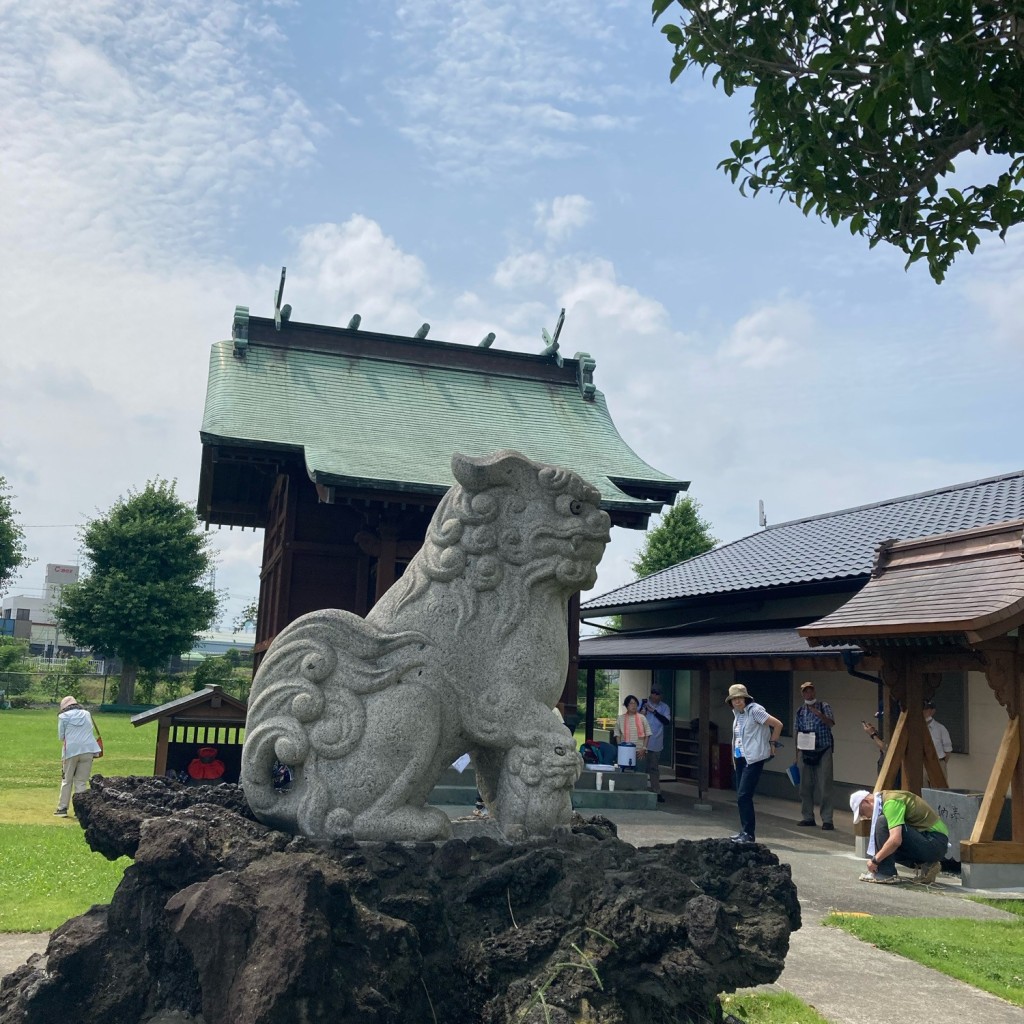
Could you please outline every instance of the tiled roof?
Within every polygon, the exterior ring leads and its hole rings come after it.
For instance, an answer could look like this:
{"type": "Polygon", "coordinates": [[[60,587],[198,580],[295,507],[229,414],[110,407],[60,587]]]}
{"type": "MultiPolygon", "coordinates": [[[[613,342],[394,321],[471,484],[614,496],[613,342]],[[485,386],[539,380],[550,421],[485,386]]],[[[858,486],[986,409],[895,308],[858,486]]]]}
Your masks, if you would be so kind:
{"type": "MultiPolygon", "coordinates": [[[[230,340],[212,346],[201,436],[204,444],[254,447],[302,452],[311,479],[327,485],[444,492],[451,484],[450,462],[454,451],[477,457],[510,447],[535,460],[567,466],[597,486],[608,507],[654,513],[685,485],[645,463],[620,437],[600,390],[590,402],[583,397],[570,359],[556,372],[550,359],[498,350],[293,324],[276,339],[250,343],[240,358],[230,340]]],[[[253,317],[253,332],[262,323],[253,317]]]]}
{"type": "Polygon", "coordinates": [[[581,607],[584,612],[609,614],[621,608],[655,602],[821,582],[868,578],[878,542],[889,539],[910,539],[961,530],[1024,517],[1024,471],[1012,473],[775,525],[590,600],[581,607]]]}
{"type": "Polygon", "coordinates": [[[581,665],[589,661],[604,662],[614,659],[642,658],[646,660],[671,659],[675,664],[688,658],[782,656],[803,657],[826,654],[831,655],[842,649],[858,650],[854,645],[839,644],[827,651],[814,650],[794,629],[780,628],[693,635],[678,634],[608,635],[580,639],[581,665]]]}
{"type": "Polygon", "coordinates": [[[854,597],[827,616],[799,629],[812,645],[835,643],[839,637],[875,641],[887,638],[956,635],[964,635],[972,642],[1003,633],[1019,625],[1024,614],[1024,559],[1022,555],[1023,518],[996,525],[885,546],[880,550],[871,579],[854,597]]]}

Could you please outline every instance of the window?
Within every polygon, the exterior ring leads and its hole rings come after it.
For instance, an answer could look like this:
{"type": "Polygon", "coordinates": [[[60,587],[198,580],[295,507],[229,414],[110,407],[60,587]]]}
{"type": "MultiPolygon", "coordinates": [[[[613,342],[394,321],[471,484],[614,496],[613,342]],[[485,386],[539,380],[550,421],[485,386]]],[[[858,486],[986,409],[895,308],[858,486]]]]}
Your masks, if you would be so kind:
{"type": "Polygon", "coordinates": [[[932,698],[936,706],[934,719],[944,725],[949,732],[953,751],[957,753],[968,753],[968,735],[967,690],[966,673],[959,671],[941,672],[941,682],[932,698]]]}
{"type": "MultiPolygon", "coordinates": [[[[673,764],[673,753],[675,745],[675,735],[674,722],[679,713],[679,702],[683,697],[676,685],[677,672],[672,669],[654,669],[652,673],[652,684],[657,684],[661,691],[663,701],[668,704],[672,712],[672,720],[669,725],[665,727],[664,736],[664,743],[658,763],[668,766],[673,764]]],[[[686,692],[686,701],[688,706],[688,683],[683,688],[686,692]]]]}
{"type": "Polygon", "coordinates": [[[18,608],[16,611],[16,616],[17,620],[25,621],[29,619],[30,613],[30,609],[26,608],[18,608]]]}
{"type": "Polygon", "coordinates": [[[755,702],[762,705],[771,715],[779,719],[783,725],[782,734],[792,735],[792,673],[781,671],[736,671],[735,676],[736,682],[744,684],[755,702]]]}

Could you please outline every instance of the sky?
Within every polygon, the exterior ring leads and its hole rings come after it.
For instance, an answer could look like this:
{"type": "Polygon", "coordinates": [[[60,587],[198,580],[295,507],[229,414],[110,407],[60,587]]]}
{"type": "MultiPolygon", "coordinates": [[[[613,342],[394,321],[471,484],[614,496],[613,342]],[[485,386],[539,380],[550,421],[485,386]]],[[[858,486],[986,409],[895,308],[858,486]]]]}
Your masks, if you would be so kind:
{"type": "MultiPolygon", "coordinates": [[[[597,361],[595,379],[625,440],[646,462],[684,481],[722,543],[757,531],[759,500],[770,524],[1023,468],[1020,385],[1023,374],[1024,232],[988,238],[937,287],[921,263],[904,272],[902,254],[816,220],[772,196],[743,197],[716,166],[746,129],[748,110],[742,94],[727,98],[694,72],[669,84],[672,50],[651,22],[647,0],[341,0],[64,0],[0,0],[0,412],[0,473],[9,483],[33,560],[7,592],[41,597],[46,563],[79,561],[81,526],[154,477],[175,480],[180,497],[195,501],[209,348],[229,335],[235,305],[269,316],[282,265],[294,320],[343,326],[358,312],[365,330],[411,335],[426,320],[435,339],[473,344],[494,330],[497,347],[538,353],[564,306],[563,352],[588,351],[597,361]]],[[[214,531],[224,628],[257,592],[263,532],[214,531]]],[[[643,534],[616,528],[591,597],[627,582],[643,534]]]]}

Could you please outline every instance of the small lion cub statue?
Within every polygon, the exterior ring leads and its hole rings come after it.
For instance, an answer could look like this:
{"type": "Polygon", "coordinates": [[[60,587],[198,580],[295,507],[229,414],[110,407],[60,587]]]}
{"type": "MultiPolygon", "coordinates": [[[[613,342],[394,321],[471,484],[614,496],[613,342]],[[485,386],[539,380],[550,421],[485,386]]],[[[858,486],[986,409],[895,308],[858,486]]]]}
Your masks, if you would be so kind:
{"type": "Polygon", "coordinates": [[[571,818],[571,790],[583,767],[572,738],[552,709],[561,694],[568,667],[568,601],[572,594],[595,585],[597,565],[611,536],[597,489],[569,470],[533,462],[515,451],[504,450],[486,458],[452,457],[455,484],[443,497],[431,521],[424,544],[401,577],[364,618],[342,610],[320,610],[297,619],[277,636],[252,683],[240,779],[253,812],[266,824],[313,837],[353,836],[360,840],[435,840],[451,835],[448,816],[425,802],[444,768],[469,751],[481,795],[505,834],[513,838],[550,831],[571,818]],[[274,789],[274,762],[290,765],[294,778],[287,790],[274,789]]]}

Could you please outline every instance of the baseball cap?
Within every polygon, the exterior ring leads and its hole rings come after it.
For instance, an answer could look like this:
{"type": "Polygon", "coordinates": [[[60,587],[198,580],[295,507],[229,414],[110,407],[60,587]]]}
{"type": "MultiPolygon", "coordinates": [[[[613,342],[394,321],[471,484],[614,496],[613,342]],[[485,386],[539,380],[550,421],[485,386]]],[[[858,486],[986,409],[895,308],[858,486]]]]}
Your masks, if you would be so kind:
{"type": "Polygon", "coordinates": [[[850,798],[850,805],[853,816],[853,823],[856,824],[862,819],[861,810],[861,805],[864,800],[872,795],[871,792],[862,789],[854,792],[850,798]]]}

